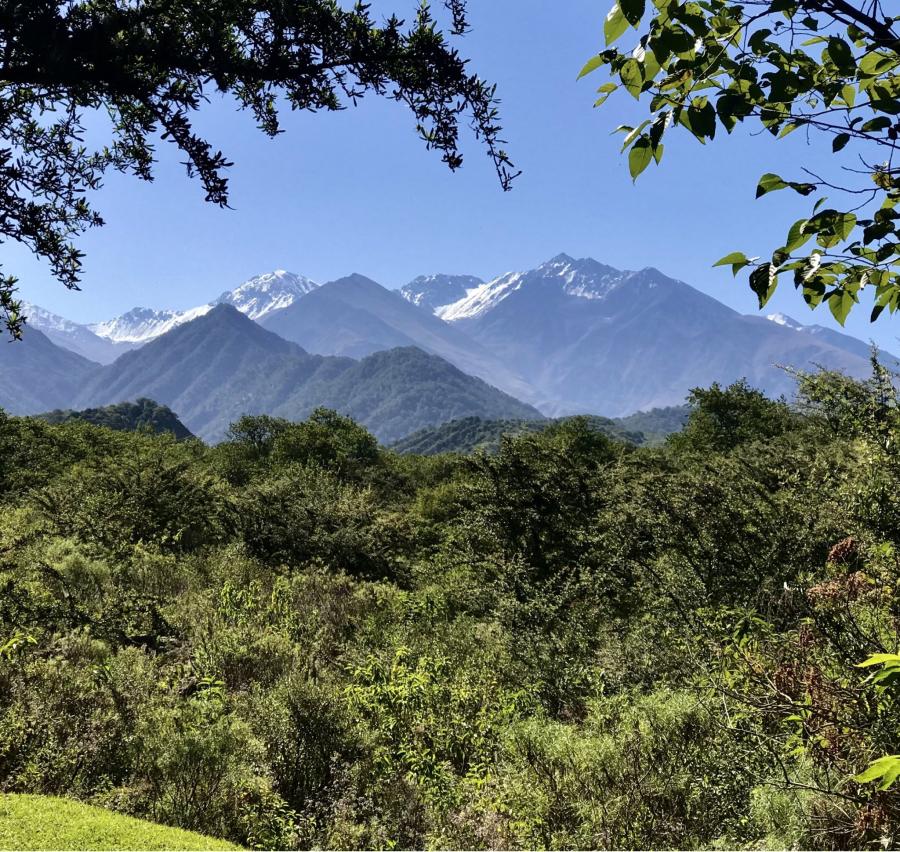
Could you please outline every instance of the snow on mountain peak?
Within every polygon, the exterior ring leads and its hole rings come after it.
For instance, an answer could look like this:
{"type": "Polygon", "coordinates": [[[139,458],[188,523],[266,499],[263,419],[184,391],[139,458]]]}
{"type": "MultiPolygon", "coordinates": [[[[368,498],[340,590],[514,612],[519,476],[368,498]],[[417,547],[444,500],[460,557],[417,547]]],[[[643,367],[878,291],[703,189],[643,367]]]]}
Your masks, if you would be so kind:
{"type": "Polygon", "coordinates": [[[484,283],[482,279],[469,275],[432,274],[419,276],[404,286],[400,292],[405,299],[415,305],[436,313],[440,309],[461,299],[468,295],[476,288],[484,283]]]}
{"type": "Polygon", "coordinates": [[[49,331],[56,331],[66,333],[73,333],[82,327],[78,324],[30,302],[22,302],[22,312],[26,318],[27,324],[40,330],[49,331]]]}
{"type": "Polygon", "coordinates": [[[602,299],[626,279],[629,274],[600,263],[590,258],[576,260],[565,254],[561,254],[538,267],[538,271],[560,278],[563,282],[563,291],[568,295],[588,299],[602,299]]]}
{"type": "Polygon", "coordinates": [[[766,315],[766,319],[779,325],[795,330],[804,330],[806,327],[789,316],[782,313],[774,313],[766,315]]]}
{"type": "Polygon", "coordinates": [[[159,310],[137,307],[120,316],[107,321],[89,325],[88,328],[98,336],[114,342],[142,344],[169,331],[175,327],[205,314],[211,309],[212,305],[203,305],[184,311],[159,310]]]}
{"type": "Polygon", "coordinates": [[[273,312],[290,306],[299,298],[317,287],[317,283],[303,276],[279,269],[250,279],[233,290],[225,292],[218,297],[213,304],[230,304],[254,320],[258,320],[273,312]]]}
{"type": "Polygon", "coordinates": [[[465,296],[454,303],[437,308],[435,312],[440,318],[451,322],[480,316],[490,310],[514,292],[524,286],[535,285],[560,289],[568,296],[587,299],[603,299],[632,274],[620,271],[589,258],[577,260],[565,254],[559,254],[530,272],[510,272],[468,291],[465,296]]]}
{"type": "Polygon", "coordinates": [[[284,270],[278,270],[253,277],[231,291],[226,291],[213,301],[184,311],[160,310],[145,308],[135,308],[123,315],[107,321],[88,326],[96,335],[111,341],[143,344],[169,331],[175,327],[204,315],[218,304],[230,304],[253,320],[258,320],[273,312],[287,307],[319,285],[309,279],[284,270]]]}
{"type": "Polygon", "coordinates": [[[438,308],[435,312],[437,316],[446,321],[452,322],[481,315],[489,310],[521,286],[524,273],[507,273],[500,277],[472,289],[461,299],[456,302],[438,308]]]}

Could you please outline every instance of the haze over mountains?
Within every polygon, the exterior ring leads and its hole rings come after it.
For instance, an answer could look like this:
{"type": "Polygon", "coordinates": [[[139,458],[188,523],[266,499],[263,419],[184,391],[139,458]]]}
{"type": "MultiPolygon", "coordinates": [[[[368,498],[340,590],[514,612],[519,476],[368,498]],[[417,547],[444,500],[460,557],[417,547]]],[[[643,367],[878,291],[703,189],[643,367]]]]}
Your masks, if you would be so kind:
{"type": "Polygon", "coordinates": [[[35,413],[55,408],[83,408],[148,397],[172,408],[192,432],[211,441],[221,438],[230,422],[244,413],[266,413],[298,419],[320,404],[354,416],[385,440],[395,440],[419,429],[460,417],[525,418],[583,413],[619,417],[639,410],[682,404],[690,388],[743,378],[771,395],[792,394],[793,378],[776,364],[808,369],[818,365],[860,376],[868,374],[868,346],[860,340],[820,326],[805,326],[783,315],[745,316],[657,270],[621,271],[592,260],[559,255],[531,271],[507,273],[488,282],[466,275],[423,275],[394,292],[357,273],[323,285],[282,270],[258,276],[200,306],[182,311],[136,308],[117,318],[91,325],[77,324],[31,305],[25,343],[0,348],[0,373],[5,379],[0,404],[11,413],[35,413]]]}

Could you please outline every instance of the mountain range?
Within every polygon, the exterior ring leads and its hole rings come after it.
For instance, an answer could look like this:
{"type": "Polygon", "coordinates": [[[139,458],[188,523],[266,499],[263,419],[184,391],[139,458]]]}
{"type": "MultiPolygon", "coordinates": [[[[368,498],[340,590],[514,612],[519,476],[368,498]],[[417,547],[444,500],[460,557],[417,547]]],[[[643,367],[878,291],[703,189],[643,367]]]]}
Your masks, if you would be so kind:
{"type": "Polygon", "coordinates": [[[224,292],[209,303],[182,311],[136,307],[122,315],[109,320],[91,324],[75,323],[33,304],[26,303],[24,312],[31,327],[40,330],[56,343],[101,364],[109,364],[124,352],[142,345],[170,331],[176,327],[206,314],[215,306],[221,304],[231,305],[254,320],[261,320],[274,311],[283,310],[319,285],[309,279],[283,270],[277,270],[251,278],[233,290],[224,292]]]}
{"type": "Polygon", "coordinates": [[[105,365],[95,364],[55,344],[39,331],[28,329],[24,344],[10,344],[0,351],[0,374],[5,380],[0,405],[12,414],[32,414],[54,409],[89,409],[147,397],[172,409],[191,432],[208,441],[222,440],[230,423],[244,414],[269,414],[295,420],[305,418],[316,406],[327,406],[357,419],[383,441],[393,441],[417,429],[458,417],[479,416],[490,418],[541,418],[538,410],[461,371],[443,359],[413,347],[394,348],[357,360],[345,357],[315,355],[265,329],[231,305],[222,303],[105,365]],[[28,388],[43,388],[41,396],[28,396],[28,388]]]}
{"type": "Polygon", "coordinates": [[[413,431],[463,417],[522,420],[587,413],[617,418],[644,409],[682,405],[689,388],[744,379],[771,395],[792,394],[794,380],[780,365],[807,368],[819,365],[862,377],[869,372],[867,344],[822,326],[806,326],[782,315],[746,316],[653,268],[625,272],[588,258],[578,260],[562,254],[529,271],[507,273],[489,281],[468,275],[421,275],[396,292],[356,273],[323,285],[283,270],[258,276],[202,305],[182,311],[136,308],[117,318],[89,325],[72,322],[33,305],[25,309],[30,322],[25,342],[0,348],[1,406],[13,413],[94,407],[147,397],[172,408],[191,431],[209,441],[221,438],[230,421],[247,412],[299,418],[320,404],[358,418],[383,440],[397,440],[413,431]]]}
{"type": "MultiPolygon", "coordinates": [[[[869,372],[868,349],[861,341],[837,332],[742,315],[707,295],[652,268],[624,272],[589,259],[576,260],[563,254],[526,273],[510,273],[472,288],[454,302],[434,307],[434,314],[466,334],[506,364],[513,364],[538,393],[543,413],[554,416],[587,412],[619,417],[640,409],[681,404],[690,388],[746,378],[750,384],[774,396],[793,394],[794,379],[777,365],[811,369],[815,364],[861,376],[869,372]]],[[[419,291],[411,290],[404,293],[411,301],[419,291]]]]}

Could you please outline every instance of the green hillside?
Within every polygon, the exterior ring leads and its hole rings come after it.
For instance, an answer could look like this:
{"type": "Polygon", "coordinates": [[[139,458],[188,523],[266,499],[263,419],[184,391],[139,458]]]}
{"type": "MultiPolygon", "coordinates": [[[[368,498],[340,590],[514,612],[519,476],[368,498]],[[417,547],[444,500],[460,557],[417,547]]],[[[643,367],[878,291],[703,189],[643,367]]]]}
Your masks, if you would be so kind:
{"type": "Polygon", "coordinates": [[[185,830],[159,825],[74,801],[55,797],[28,795],[1,795],[0,800],[0,850],[224,850],[241,848],[229,843],[185,830]]]}
{"type": "MultiPolygon", "coordinates": [[[[566,422],[575,418],[542,419],[507,419],[493,420],[477,417],[466,417],[416,431],[391,445],[394,450],[403,454],[432,455],[447,452],[469,454],[479,450],[495,452],[499,449],[502,437],[541,432],[554,424],[566,422]]],[[[639,413],[628,418],[613,419],[596,416],[579,417],[592,429],[614,439],[639,446],[660,443],[666,435],[679,430],[687,416],[687,409],[679,407],[639,413]],[[637,428],[638,424],[647,426],[647,431],[637,428]]]]}
{"type": "Polygon", "coordinates": [[[146,398],[141,398],[133,402],[123,402],[103,407],[80,410],[58,409],[37,416],[54,425],[77,420],[116,430],[131,431],[146,429],[158,434],[169,432],[179,439],[185,439],[193,437],[192,433],[182,424],[174,412],[168,407],[146,398]]]}
{"type": "Polygon", "coordinates": [[[382,441],[393,441],[420,428],[463,416],[529,418],[541,416],[536,409],[459,370],[447,361],[411,346],[378,352],[361,360],[312,354],[266,330],[230,306],[223,305],[93,372],[72,400],[72,408],[98,407],[146,396],[171,407],[193,433],[207,442],[221,441],[231,423],[245,414],[265,414],[300,421],[321,405],[334,409],[362,423],[382,441]]]}

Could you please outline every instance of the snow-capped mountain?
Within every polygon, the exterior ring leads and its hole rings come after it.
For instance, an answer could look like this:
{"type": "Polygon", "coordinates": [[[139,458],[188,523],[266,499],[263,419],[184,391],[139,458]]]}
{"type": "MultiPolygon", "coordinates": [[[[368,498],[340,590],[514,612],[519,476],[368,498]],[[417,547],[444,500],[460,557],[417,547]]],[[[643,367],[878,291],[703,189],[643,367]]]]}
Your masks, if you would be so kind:
{"type": "Polygon", "coordinates": [[[468,275],[457,275],[438,274],[420,276],[407,284],[400,291],[402,296],[411,303],[435,313],[441,308],[460,300],[484,283],[480,278],[468,275]]]}
{"type": "Polygon", "coordinates": [[[102,338],[116,342],[124,342],[139,345],[147,342],[171,330],[177,326],[206,314],[213,305],[204,305],[184,311],[161,310],[137,307],[120,316],[110,320],[90,325],[89,329],[102,338]]]}
{"type": "MultiPolygon", "coordinates": [[[[805,325],[794,319],[782,313],[774,313],[766,316],[767,320],[809,336],[815,337],[822,341],[852,353],[866,359],[870,358],[872,349],[871,345],[847,334],[819,325],[805,325]]],[[[895,360],[894,356],[887,354],[887,358],[891,361],[895,360]]]]}
{"type": "Polygon", "coordinates": [[[452,322],[476,318],[490,311],[517,290],[528,280],[533,282],[537,276],[548,279],[551,285],[566,295],[587,299],[603,299],[631,273],[616,270],[591,259],[577,261],[565,254],[560,254],[529,273],[510,272],[468,291],[466,295],[454,302],[437,308],[435,313],[445,321],[452,322]]]}
{"type": "Polygon", "coordinates": [[[319,286],[310,279],[281,269],[251,278],[233,290],[224,292],[212,302],[183,311],[161,310],[138,307],[116,318],[89,326],[90,330],[100,337],[114,342],[141,345],[166,333],[176,327],[206,314],[217,304],[230,304],[252,319],[259,320],[292,304],[299,298],[319,286]]]}
{"type": "Polygon", "coordinates": [[[23,312],[26,318],[26,326],[42,332],[54,343],[98,363],[104,364],[111,363],[116,357],[133,346],[123,343],[116,343],[97,335],[86,325],[77,323],[31,303],[23,303],[23,312]]]}
{"type": "Polygon", "coordinates": [[[650,407],[682,404],[690,388],[742,379],[774,396],[793,394],[793,378],[777,365],[814,369],[817,364],[862,376],[868,373],[867,347],[863,342],[829,329],[806,327],[784,316],[769,321],[758,315],[744,316],[688,285],[651,268],[634,271],[617,270],[589,258],[577,260],[562,253],[528,272],[510,272],[472,289],[455,302],[436,307],[435,314],[468,335],[505,365],[512,365],[538,393],[544,414],[596,413],[614,417],[650,407]]]}
{"type": "Polygon", "coordinates": [[[83,326],[29,302],[22,302],[22,308],[28,325],[44,332],[53,331],[65,334],[77,333],[83,326]]]}
{"type": "Polygon", "coordinates": [[[799,331],[808,328],[791,317],[782,313],[773,313],[766,315],[766,319],[779,325],[799,331]]]}
{"type": "Polygon", "coordinates": [[[277,270],[253,278],[231,291],[227,291],[219,296],[212,304],[230,304],[252,319],[258,321],[274,312],[288,307],[301,297],[320,285],[308,278],[283,270],[277,270]]]}

